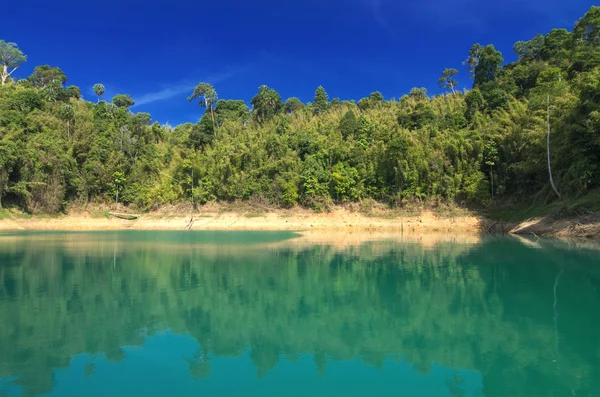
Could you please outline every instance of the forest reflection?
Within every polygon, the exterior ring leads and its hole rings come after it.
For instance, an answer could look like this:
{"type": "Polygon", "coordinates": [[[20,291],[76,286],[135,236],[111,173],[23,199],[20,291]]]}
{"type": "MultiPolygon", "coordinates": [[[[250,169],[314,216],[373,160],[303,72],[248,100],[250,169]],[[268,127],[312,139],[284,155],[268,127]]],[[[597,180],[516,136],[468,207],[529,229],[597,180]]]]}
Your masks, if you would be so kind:
{"type": "MultiPolygon", "coordinates": [[[[288,234],[261,234],[239,233],[208,238],[190,234],[140,233],[70,234],[0,236],[0,378],[16,376],[26,395],[36,395],[53,389],[53,369],[68,367],[73,356],[84,353],[105,355],[110,362],[126,359],[124,346],[142,346],[146,337],[166,330],[195,338],[200,348],[186,360],[191,376],[201,379],[211,376],[214,357],[239,357],[248,351],[260,379],[283,359],[294,362],[302,355],[313,355],[318,371],[326,377],[328,363],[359,358],[363,363],[380,368],[389,356],[412,363],[419,372],[427,373],[434,362],[450,368],[478,370],[482,375],[485,396],[592,395],[600,389],[600,322],[597,315],[600,305],[598,251],[576,250],[542,240],[535,249],[511,238],[485,238],[472,242],[441,241],[432,245],[385,238],[352,245],[303,244],[288,234]]],[[[460,385],[449,385],[455,395],[460,395],[460,385]]],[[[93,377],[94,369],[91,364],[85,373],[93,377]]]]}

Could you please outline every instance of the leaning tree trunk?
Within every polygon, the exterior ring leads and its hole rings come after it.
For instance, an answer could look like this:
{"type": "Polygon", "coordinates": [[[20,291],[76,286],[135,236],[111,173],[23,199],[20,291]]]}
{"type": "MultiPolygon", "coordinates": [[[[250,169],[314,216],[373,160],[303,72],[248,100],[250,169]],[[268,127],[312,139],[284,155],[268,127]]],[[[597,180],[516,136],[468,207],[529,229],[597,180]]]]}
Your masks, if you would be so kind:
{"type": "Polygon", "coordinates": [[[215,120],[214,111],[212,105],[210,106],[212,119],[213,122],[214,134],[216,138],[217,133],[216,130],[218,127],[218,125],[216,125],[215,120]]]}
{"type": "Polygon", "coordinates": [[[552,172],[551,166],[550,147],[550,134],[551,130],[550,125],[550,111],[549,96],[548,94],[547,101],[547,124],[548,128],[547,141],[547,155],[548,165],[549,177],[552,188],[559,198],[561,198],[561,195],[557,189],[554,182],[552,172]]]}

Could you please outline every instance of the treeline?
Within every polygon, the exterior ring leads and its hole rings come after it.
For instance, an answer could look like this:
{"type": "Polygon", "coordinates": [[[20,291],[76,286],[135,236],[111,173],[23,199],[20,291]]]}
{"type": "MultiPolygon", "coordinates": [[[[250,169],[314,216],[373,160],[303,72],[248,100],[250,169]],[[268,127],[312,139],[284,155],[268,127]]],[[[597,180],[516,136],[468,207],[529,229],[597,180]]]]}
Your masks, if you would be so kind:
{"type": "Polygon", "coordinates": [[[146,209],[187,201],[197,205],[212,201],[254,200],[284,207],[300,205],[326,211],[333,203],[375,200],[397,206],[411,200],[438,199],[486,206],[496,200],[548,202],[560,195],[570,197],[583,195],[600,184],[600,7],[592,7],[571,32],[561,28],[514,45],[518,60],[505,65],[502,54],[491,45],[473,45],[464,64],[474,80],[472,90],[461,90],[456,81],[457,69],[445,69],[438,83],[448,94],[429,97],[424,88],[415,88],[398,100],[386,101],[378,91],[356,102],[331,99],[323,87],[318,88],[313,102],[305,104],[293,97],[284,102],[274,89],[261,85],[249,108],[243,100],[220,100],[213,85],[200,83],[189,98],[206,110],[198,124],[187,123],[174,128],[153,122],[149,114],[129,111],[136,102],[128,95],[116,95],[111,103],[101,99],[105,88],[100,84],[93,86],[99,101],[84,101],[77,86],[65,86],[68,79],[58,67],[38,66],[29,78],[13,82],[11,73],[27,59],[14,43],[0,42],[0,76],[0,203],[15,205],[32,212],[58,212],[71,203],[118,202],[146,209]]]}

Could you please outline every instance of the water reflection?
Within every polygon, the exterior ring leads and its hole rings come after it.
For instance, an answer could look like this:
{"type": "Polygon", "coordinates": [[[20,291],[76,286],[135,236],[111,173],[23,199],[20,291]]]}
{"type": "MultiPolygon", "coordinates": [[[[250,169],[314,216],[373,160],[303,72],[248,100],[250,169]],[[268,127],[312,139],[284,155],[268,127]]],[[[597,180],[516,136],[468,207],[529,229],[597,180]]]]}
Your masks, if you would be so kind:
{"type": "MultiPolygon", "coordinates": [[[[326,381],[339,371],[340,363],[360,362],[366,364],[349,370],[357,380],[366,374],[365,365],[388,373],[391,363],[408,366],[417,374],[443,377],[444,394],[454,396],[596,395],[600,387],[600,304],[598,251],[577,250],[541,239],[534,248],[509,238],[457,242],[419,243],[382,239],[352,245],[328,244],[315,245],[309,240],[288,240],[292,233],[105,233],[13,235],[0,238],[0,376],[21,387],[24,395],[44,394],[66,382],[54,370],[81,364],[80,378],[100,378],[98,367],[134,361],[135,352],[149,352],[148,343],[166,334],[189,339],[177,360],[188,379],[216,380],[224,359],[252,363],[255,381],[270,382],[290,364],[288,382],[301,382],[295,373],[308,356],[313,364],[311,371],[326,381]],[[473,381],[461,379],[479,373],[479,390],[472,390],[473,381]]],[[[373,395],[395,394],[382,383],[373,395]]]]}

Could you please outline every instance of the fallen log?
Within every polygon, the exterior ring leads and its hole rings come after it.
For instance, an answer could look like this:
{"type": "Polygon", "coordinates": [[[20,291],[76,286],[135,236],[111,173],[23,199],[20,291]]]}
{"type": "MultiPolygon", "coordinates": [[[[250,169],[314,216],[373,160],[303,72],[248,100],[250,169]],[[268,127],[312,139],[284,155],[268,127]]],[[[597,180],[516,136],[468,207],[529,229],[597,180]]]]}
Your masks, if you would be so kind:
{"type": "Polygon", "coordinates": [[[134,220],[139,218],[140,216],[141,215],[131,214],[125,214],[121,213],[109,212],[109,215],[122,219],[129,220],[134,220]]]}

